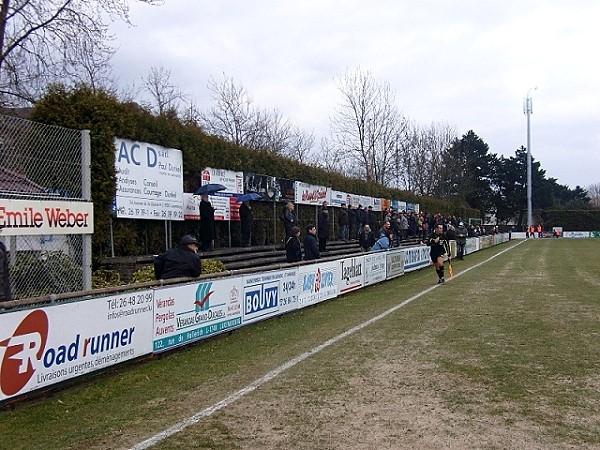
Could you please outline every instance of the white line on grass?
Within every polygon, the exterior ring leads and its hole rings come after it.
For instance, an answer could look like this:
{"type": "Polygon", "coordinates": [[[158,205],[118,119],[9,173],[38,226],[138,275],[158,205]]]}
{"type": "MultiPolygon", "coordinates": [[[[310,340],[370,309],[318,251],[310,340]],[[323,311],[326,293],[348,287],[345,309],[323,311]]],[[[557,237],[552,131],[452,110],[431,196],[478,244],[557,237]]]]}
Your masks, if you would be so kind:
{"type": "MultiPolygon", "coordinates": [[[[171,427],[153,436],[131,448],[131,450],[142,450],[148,448],[196,423],[238,400],[292,367],[342,339],[351,335],[395,312],[410,303],[442,285],[436,284],[363,323],[356,326],[334,337],[314,348],[292,359],[222,400],[210,406],[183,420],[171,427]]],[[[460,276],[488,262],[526,241],[521,241],[517,245],[510,247],[475,265],[458,273],[455,277],[460,276]]]]}

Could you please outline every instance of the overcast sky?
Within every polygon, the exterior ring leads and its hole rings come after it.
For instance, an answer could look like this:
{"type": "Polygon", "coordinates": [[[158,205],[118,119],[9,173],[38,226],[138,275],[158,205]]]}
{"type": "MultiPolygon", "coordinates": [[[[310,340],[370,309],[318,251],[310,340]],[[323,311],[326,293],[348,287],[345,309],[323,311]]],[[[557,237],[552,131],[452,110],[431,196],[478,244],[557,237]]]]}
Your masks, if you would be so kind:
{"type": "Polygon", "coordinates": [[[512,157],[516,149],[527,144],[526,117],[523,112],[523,101],[530,89],[533,102],[531,121],[531,151],[548,176],[571,188],[600,182],[600,60],[598,56],[600,0],[505,0],[493,2],[477,0],[374,0],[370,2],[350,0],[209,0],[166,0],[163,5],[153,7],[131,0],[131,19],[136,27],[113,26],[117,49],[113,64],[120,86],[138,85],[154,66],[171,70],[171,80],[204,111],[209,107],[207,84],[211,77],[221,80],[224,73],[246,88],[259,108],[276,109],[301,128],[315,133],[317,144],[329,129],[329,119],[342,99],[334,81],[349,70],[369,70],[377,80],[388,82],[395,93],[398,109],[407,117],[425,126],[437,121],[452,125],[460,137],[471,129],[489,145],[491,153],[512,157]]]}

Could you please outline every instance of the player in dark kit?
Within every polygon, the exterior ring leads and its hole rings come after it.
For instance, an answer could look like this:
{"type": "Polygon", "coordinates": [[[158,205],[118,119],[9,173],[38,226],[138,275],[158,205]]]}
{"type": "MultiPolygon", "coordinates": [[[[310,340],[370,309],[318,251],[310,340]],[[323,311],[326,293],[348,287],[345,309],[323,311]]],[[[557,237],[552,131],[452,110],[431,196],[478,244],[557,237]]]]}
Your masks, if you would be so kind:
{"type": "Polygon", "coordinates": [[[443,224],[438,223],[435,227],[433,232],[428,239],[427,245],[431,247],[430,252],[430,258],[433,263],[439,278],[438,283],[445,283],[444,274],[444,256],[446,253],[446,236],[444,232],[443,224]]]}

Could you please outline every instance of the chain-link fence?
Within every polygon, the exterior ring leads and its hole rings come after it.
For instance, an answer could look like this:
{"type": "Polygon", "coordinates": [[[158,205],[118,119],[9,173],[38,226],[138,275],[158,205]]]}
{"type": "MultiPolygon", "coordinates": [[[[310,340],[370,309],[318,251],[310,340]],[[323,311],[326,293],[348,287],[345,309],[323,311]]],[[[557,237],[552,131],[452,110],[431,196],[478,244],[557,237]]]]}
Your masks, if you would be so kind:
{"type": "MultiPolygon", "coordinates": [[[[89,135],[85,132],[37,123],[15,117],[0,115],[0,199],[34,201],[66,201],[89,200],[89,135]]],[[[89,235],[68,234],[52,235],[28,235],[25,229],[22,235],[8,236],[0,234],[0,238],[8,250],[10,280],[14,299],[69,292],[88,288],[89,235]]]]}

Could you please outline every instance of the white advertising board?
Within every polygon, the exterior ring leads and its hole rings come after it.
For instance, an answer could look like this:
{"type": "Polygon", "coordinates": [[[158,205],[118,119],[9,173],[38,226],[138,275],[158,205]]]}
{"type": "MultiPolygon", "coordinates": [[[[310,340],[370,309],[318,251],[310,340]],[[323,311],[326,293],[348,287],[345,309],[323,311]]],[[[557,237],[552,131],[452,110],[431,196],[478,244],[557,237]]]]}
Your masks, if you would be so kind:
{"type": "Polygon", "coordinates": [[[200,197],[192,194],[192,193],[183,193],[184,207],[184,220],[200,220],[200,210],[199,212],[200,197]]]}
{"type": "Polygon", "coordinates": [[[364,285],[364,256],[357,256],[359,257],[346,258],[338,261],[339,266],[338,271],[339,276],[338,280],[339,288],[339,293],[341,294],[362,288],[364,285]]]}
{"type": "Polygon", "coordinates": [[[201,178],[201,185],[203,186],[207,184],[220,184],[225,186],[225,190],[218,192],[236,194],[243,194],[244,190],[244,176],[243,172],[237,172],[228,170],[211,168],[206,168],[202,171],[201,178]]]}
{"type": "Polygon", "coordinates": [[[588,231],[564,231],[563,233],[563,237],[568,238],[589,238],[590,236],[590,232],[588,231]]]}
{"type": "Polygon", "coordinates": [[[174,286],[155,290],[155,305],[153,347],[155,352],[161,352],[175,347],[193,342],[241,326],[242,320],[241,302],[242,282],[242,277],[237,277],[211,281],[174,286]]]}
{"type": "Polygon", "coordinates": [[[31,310],[0,314],[0,401],[8,398],[51,385],[128,360],[152,353],[152,335],[153,291],[147,290],[120,295],[93,299],[31,310]]]}
{"type": "Polygon", "coordinates": [[[351,203],[352,199],[351,195],[345,192],[333,190],[331,190],[331,196],[330,205],[336,207],[341,207],[341,204],[344,203],[349,206],[351,203]]]}
{"type": "Polygon", "coordinates": [[[404,274],[404,250],[394,250],[386,253],[386,278],[390,279],[404,274]]]}
{"type": "Polygon", "coordinates": [[[364,284],[365,286],[374,284],[385,280],[386,278],[387,254],[391,252],[373,252],[375,253],[370,253],[364,256],[364,263],[365,277],[364,284]]]}
{"type": "Polygon", "coordinates": [[[404,253],[404,271],[408,272],[429,266],[431,264],[430,257],[430,248],[427,246],[420,246],[416,247],[403,249],[404,253]]]}
{"type": "Polygon", "coordinates": [[[337,272],[339,267],[339,261],[333,261],[307,265],[299,267],[298,281],[299,293],[299,308],[318,303],[322,301],[336,297],[339,293],[337,272]]]}
{"type": "Polygon", "coordinates": [[[86,202],[44,200],[22,200],[0,199],[0,236],[39,235],[86,234],[93,234],[94,230],[93,213],[93,203],[86,202]]]}
{"type": "Polygon", "coordinates": [[[158,220],[184,220],[183,201],[183,158],[180,150],[163,147],[159,145],[115,138],[115,161],[117,188],[115,202],[116,217],[121,218],[149,219],[158,220]]]}
{"type": "Polygon", "coordinates": [[[244,276],[243,315],[243,323],[245,324],[268,318],[277,315],[292,311],[298,308],[298,268],[293,269],[261,273],[244,276]]]}
{"type": "Polygon", "coordinates": [[[327,187],[308,184],[296,181],[295,202],[296,204],[313,205],[322,205],[323,201],[331,202],[331,189],[327,187]]]}

